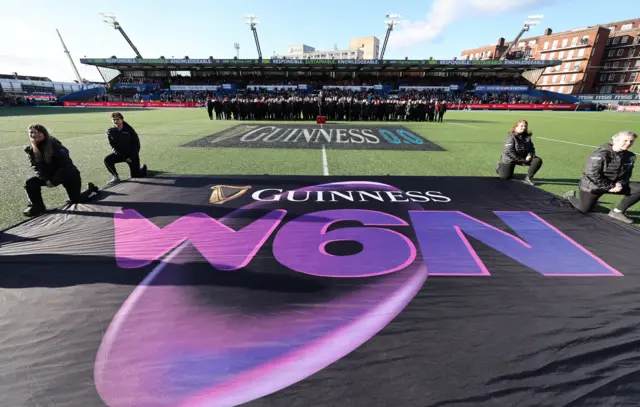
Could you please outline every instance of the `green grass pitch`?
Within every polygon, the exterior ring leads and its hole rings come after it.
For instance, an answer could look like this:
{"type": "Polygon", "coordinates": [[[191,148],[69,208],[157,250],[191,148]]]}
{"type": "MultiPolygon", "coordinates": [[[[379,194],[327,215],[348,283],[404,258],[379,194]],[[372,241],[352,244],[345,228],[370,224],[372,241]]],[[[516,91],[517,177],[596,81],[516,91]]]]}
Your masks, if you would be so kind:
{"type": "MultiPolygon", "coordinates": [[[[495,176],[494,169],[501,152],[503,139],[516,120],[525,119],[529,121],[538,154],[545,162],[536,179],[538,187],[558,195],[576,187],[588,154],[619,130],[630,130],[640,134],[640,115],[614,112],[484,112],[450,111],[445,115],[445,123],[401,123],[447,150],[443,152],[415,151],[326,150],[329,175],[408,175],[495,176]]],[[[149,165],[150,170],[179,174],[218,174],[323,175],[322,151],[318,149],[190,148],[179,146],[240,123],[236,121],[210,121],[204,109],[167,109],[157,110],[121,109],[126,119],[139,133],[142,145],[141,160],[149,165]]],[[[90,181],[102,187],[110,177],[103,164],[103,158],[110,150],[104,131],[110,124],[109,113],[118,109],[46,108],[7,108],[0,111],[0,231],[24,219],[21,213],[27,202],[23,184],[32,174],[23,149],[28,143],[26,128],[31,123],[43,124],[70,149],[72,159],[81,171],[84,185],[90,181]]],[[[52,208],[62,205],[66,198],[64,188],[45,189],[43,193],[47,207],[52,208]]],[[[620,198],[608,194],[601,201],[603,210],[616,204],[620,198]]],[[[124,180],[128,175],[128,168],[121,164],[117,167],[124,180]]],[[[640,216],[640,208],[633,207],[629,216],[640,216]]],[[[636,169],[633,180],[640,181],[640,169],[636,169]]],[[[517,173],[524,174],[524,168],[518,168],[517,173]]]]}

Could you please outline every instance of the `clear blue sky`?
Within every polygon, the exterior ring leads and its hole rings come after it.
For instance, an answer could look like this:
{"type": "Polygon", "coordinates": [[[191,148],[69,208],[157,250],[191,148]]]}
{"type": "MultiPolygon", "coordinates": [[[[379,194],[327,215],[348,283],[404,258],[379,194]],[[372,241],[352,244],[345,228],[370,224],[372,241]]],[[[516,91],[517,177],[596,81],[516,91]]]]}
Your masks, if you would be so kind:
{"type": "Polygon", "coordinates": [[[544,14],[543,23],[532,31],[531,35],[541,34],[547,26],[557,31],[639,17],[640,11],[637,0],[617,0],[603,7],[601,1],[554,0],[405,0],[394,5],[390,2],[351,0],[329,0],[309,2],[290,0],[187,1],[113,0],[107,2],[88,0],[23,0],[3,3],[0,14],[0,73],[18,72],[22,74],[46,76],[59,81],[73,80],[74,76],[55,33],[55,28],[59,29],[83,77],[92,80],[100,79],[96,69],[79,64],[80,57],[133,57],[133,52],[118,32],[104,23],[98,13],[103,12],[115,13],[124,28],[144,57],[213,57],[226,58],[235,56],[233,42],[240,42],[240,58],[255,58],[257,54],[252,34],[242,17],[246,14],[257,14],[261,17],[258,32],[264,58],[269,57],[274,53],[284,53],[287,45],[304,43],[319,49],[346,48],[350,38],[374,35],[383,41],[386,28],[383,22],[387,13],[402,14],[402,25],[392,34],[385,58],[425,58],[450,59],[466,49],[493,43],[502,36],[510,40],[517,34],[528,14],[544,14]]]}

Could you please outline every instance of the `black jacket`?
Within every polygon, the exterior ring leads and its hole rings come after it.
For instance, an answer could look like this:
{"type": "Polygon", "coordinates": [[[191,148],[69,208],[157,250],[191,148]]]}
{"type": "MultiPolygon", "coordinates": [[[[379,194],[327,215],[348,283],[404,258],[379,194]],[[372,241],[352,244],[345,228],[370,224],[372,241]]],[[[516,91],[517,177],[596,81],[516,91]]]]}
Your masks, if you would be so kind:
{"type": "Polygon", "coordinates": [[[535,157],[535,148],[530,136],[527,135],[519,136],[514,133],[510,133],[504,141],[504,149],[500,161],[504,163],[524,164],[527,163],[526,158],[529,154],[535,157]]]}
{"type": "Polygon", "coordinates": [[[31,166],[36,173],[37,177],[45,181],[49,181],[56,185],[60,185],[72,175],[78,172],[70,157],[68,149],[62,145],[60,141],[55,138],[50,136],[40,149],[46,150],[45,143],[52,143],[53,159],[50,163],[45,162],[44,156],[40,162],[36,161],[34,152],[32,146],[27,146],[24,151],[26,152],[31,166]]]}
{"type": "Polygon", "coordinates": [[[607,143],[602,146],[590,154],[587,160],[586,167],[580,180],[580,189],[584,191],[592,193],[605,192],[614,187],[617,182],[622,182],[623,185],[628,184],[631,177],[635,161],[635,154],[629,151],[614,152],[611,148],[611,144],[607,143]]]}
{"type": "Polygon", "coordinates": [[[107,128],[107,136],[114,153],[125,158],[132,158],[139,155],[140,147],[140,141],[136,132],[128,123],[124,122],[121,130],[115,127],[107,128]]]}

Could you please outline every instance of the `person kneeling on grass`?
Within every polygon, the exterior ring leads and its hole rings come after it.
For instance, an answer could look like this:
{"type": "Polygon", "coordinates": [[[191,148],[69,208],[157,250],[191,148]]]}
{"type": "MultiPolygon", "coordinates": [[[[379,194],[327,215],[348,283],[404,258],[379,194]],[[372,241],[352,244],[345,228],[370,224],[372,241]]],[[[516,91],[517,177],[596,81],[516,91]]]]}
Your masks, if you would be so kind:
{"type": "Polygon", "coordinates": [[[28,179],[24,185],[30,202],[29,206],[23,213],[27,216],[36,216],[45,212],[46,208],[42,197],[41,188],[45,186],[52,188],[62,184],[65,189],[69,199],[68,203],[74,204],[88,201],[93,193],[98,193],[98,188],[92,183],[88,183],[88,190],[81,192],[81,174],[70,158],[69,151],[60,141],[50,135],[47,129],[39,124],[33,124],[28,127],[28,135],[30,139],[30,145],[24,148],[32,167],[37,175],[28,179]]]}
{"type": "Polygon", "coordinates": [[[586,167],[581,177],[579,185],[579,197],[575,196],[575,191],[570,191],[563,195],[575,208],[584,213],[592,211],[600,197],[607,193],[625,195],[619,205],[610,212],[608,216],[631,225],[634,221],[625,215],[625,211],[640,200],[640,183],[630,182],[636,155],[628,150],[634,143],[639,135],[630,131],[621,131],[613,136],[610,142],[605,144],[590,154],[587,160],[586,167]]]}
{"type": "Polygon", "coordinates": [[[536,151],[533,143],[531,139],[532,134],[528,129],[528,122],[525,120],[518,120],[509,133],[504,143],[504,149],[500,159],[500,163],[496,166],[495,171],[502,180],[512,179],[516,165],[525,166],[529,167],[527,175],[524,182],[530,185],[534,185],[532,179],[542,166],[542,162],[541,158],[535,155],[536,151]]]}
{"type": "Polygon", "coordinates": [[[139,156],[140,148],[140,141],[136,132],[124,119],[122,114],[118,112],[113,112],[110,116],[114,125],[106,131],[109,143],[114,151],[104,158],[105,165],[114,178],[106,183],[110,186],[118,184],[120,180],[115,164],[126,162],[129,166],[131,178],[143,177],[147,175],[147,165],[140,166],[140,160],[139,156]]]}

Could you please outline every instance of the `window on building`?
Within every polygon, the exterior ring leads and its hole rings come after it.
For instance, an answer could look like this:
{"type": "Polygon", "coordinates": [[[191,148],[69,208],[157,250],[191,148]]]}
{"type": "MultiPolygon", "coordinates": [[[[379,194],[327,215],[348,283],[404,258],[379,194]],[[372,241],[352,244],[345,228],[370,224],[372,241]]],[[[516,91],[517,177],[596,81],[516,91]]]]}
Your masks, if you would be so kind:
{"type": "Polygon", "coordinates": [[[629,37],[627,36],[623,36],[621,42],[623,44],[627,43],[629,37]]]}
{"type": "Polygon", "coordinates": [[[631,63],[630,61],[626,61],[624,67],[626,68],[624,69],[629,69],[630,63],[631,63]]]}
{"type": "Polygon", "coordinates": [[[566,75],[562,75],[560,79],[560,81],[561,83],[565,83],[566,81],[566,76],[568,75],[564,74],[566,75]]]}
{"type": "Polygon", "coordinates": [[[630,24],[626,24],[621,27],[621,31],[628,30],[632,29],[633,25],[633,23],[628,23],[630,24]]]}
{"type": "Polygon", "coordinates": [[[541,54],[540,56],[540,60],[545,60],[546,56],[546,54],[541,54]]]}
{"type": "Polygon", "coordinates": [[[635,66],[638,67],[640,67],[640,59],[638,60],[636,60],[635,66]]]}
{"type": "Polygon", "coordinates": [[[558,40],[554,40],[552,44],[552,49],[556,49],[558,45],[558,40]]]}
{"type": "Polygon", "coordinates": [[[619,49],[617,52],[617,56],[622,56],[624,51],[624,49],[619,49]]]}
{"type": "Polygon", "coordinates": [[[611,74],[608,76],[608,80],[610,81],[613,81],[615,78],[615,74],[611,74]]]}
{"type": "Polygon", "coordinates": [[[611,66],[611,62],[606,62],[604,66],[605,69],[609,69],[611,66]]]}
{"type": "Polygon", "coordinates": [[[573,86],[567,86],[566,91],[567,94],[571,94],[573,90],[573,86]]]}
{"type": "Polygon", "coordinates": [[[585,52],[585,50],[586,49],[582,48],[578,50],[578,55],[579,57],[583,57],[585,52]]]}
{"type": "Polygon", "coordinates": [[[574,55],[574,50],[572,50],[568,52],[567,60],[568,59],[573,59],[574,55]]]}
{"type": "Polygon", "coordinates": [[[546,50],[549,48],[549,43],[548,41],[544,43],[544,45],[543,49],[546,50]]]}
{"type": "Polygon", "coordinates": [[[573,82],[577,81],[578,74],[577,76],[577,74],[573,74],[571,77],[571,81],[573,82]]]}
{"type": "Polygon", "coordinates": [[[619,80],[620,83],[624,83],[626,78],[626,74],[621,74],[619,80]]]}
{"type": "Polygon", "coordinates": [[[618,68],[619,64],[619,62],[617,61],[613,63],[613,68],[615,68],[613,69],[618,68]]]}
{"type": "Polygon", "coordinates": [[[577,62],[573,65],[573,70],[580,70],[580,64],[581,63],[577,62]]]}
{"type": "Polygon", "coordinates": [[[558,56],[558,59],[562,60],[563,59],[564,59],[565,52],[563,51],[561,51],[558,56]]]}
{"type": "Polygon", "coordinates": [[[632,48],[629,49],[628,57],[633,57],[634,53],[634,49],[632,48]]]}
{"type": "Polygon", "coordinates": [[[564,69],[565,73],[567,70],[568,72],[571,66],[571,63],[567,63],[564,65],[564,69]]]}
{"type": "Polygon", "coordinates": [[[615,45],[619,43],[620,39],[620,37],[615,37],[613,40],[613,45],[615,45]]]}
{"type": "Polygon", "coordinates": [[[616,30],[616,27],[615,26],[611,26],[607,28],[610,30],[610,34],[614,34],[616,30]]]}
{"type": "Polygon", "coordinates": [[[638,78],[638,73],[633,73],[630,75],[629,82],[636,82],[638,78]]]}
{"type": "Polygon", "coordinates": [[[564,86],[560,86],[558,89],[558,93],[564,93],[564,86]]]}
{"type": "Polygon", "coordinates": [[[548,82],[548,76],[544,76],[543,79],[542,83],[545,84],[549,83],[548,82]]]}
{"type": "Polygon", "coordinates": [[[552,77],[552,83],[556,83],[558,79],[558,77],[559,76],[555,75],[552,77]]]}
{"type": "Polygon", "coordinates": [[[554,60],[555,58],[555,52],[552,52],[549,57],[549,60],[554,60]]]}
{"type": "Polygon", "coordinates": [[[552,92],[554,92],[556,88],[555,86],[551,86],[549,90],[552,92]]]}
{"type": "Polygon", "coordinates": [[[600,81],[605,81],[607,77],[607,75],[606,74],[602,74],[600,77],[600,81]]]}
{"type": "Polygon", "coordinates": [[[571,45],[573,46],[576,46],[578,42],[579,38],[578,40],[578,37],[575,37],[573,38],[572,39],[571,45]]]}
{"type": "Polygon", "coordinates": [[[612,57],[615,56],[615,50],[610,50],[608,54],[608,57],[612,57]]]}
{"type": "Polygon", "coordinates": [[[566,38],[564,39],[563,39],[562,43],[562,47],[566,47],[568,44],[568,39],[566,38]]]}
{"type": "Polygon", "coordinates": [[[607,42],[607,46],[611,45],[612,39],[613,38],[608,38],[607,42]]]}
{"type": "Polygon", "coordinates": [[[536,40],[532,40],[527,43],[529,44],[527,45],[532,46],[536,44],[536,40]]]}

